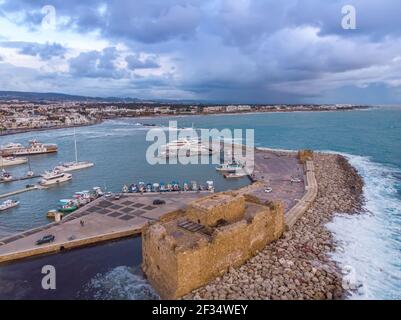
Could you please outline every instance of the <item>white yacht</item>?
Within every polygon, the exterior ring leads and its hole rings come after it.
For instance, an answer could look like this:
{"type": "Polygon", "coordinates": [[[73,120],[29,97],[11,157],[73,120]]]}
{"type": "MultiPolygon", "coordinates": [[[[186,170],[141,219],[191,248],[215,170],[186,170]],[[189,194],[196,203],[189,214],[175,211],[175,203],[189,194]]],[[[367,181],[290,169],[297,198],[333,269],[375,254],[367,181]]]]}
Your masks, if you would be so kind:
{"type": "Polygon", "coordinates": [[[11,208],[15,207],[19,205],[19,201],[9,200],[7,200],[3,202],[0,206],[0,211],[4,211],[11,208]]]}
{"type": "Polygon", "coordinates": [[[75,161],[73,162],[69,162],[61,164],[54,169],[56,169],[63,172],[69,172],[77,170],[85,169],[86,168],[93,167],[94,163],[87,161],[78,161],[77,143],[76,138],[75,127],[74,130],[74,137],[75,157],[75,161]]]}
{"type": "Polygon", "coordinates": [[[0,156],[0,167],[1,167],[13,166],[23,164],[28,162],[28,159],[24,157],[13,157],[15,156],[4,157],[0,156]]]}
{"type": "Polygon", "coordinates": [[[56,170],[54,170],[50,172],[44,172],[46,173],[42,175],[42,178],[39,184],[42,186],[49,186],[69,181],[72,179],[72,175],[55,169],[56,170]]]}
{"type": "Polygon", "coordinates": [[[203,144],[200,140],[195,138],[193,139],[189,139],[183,138],[185,139],[179,139],[171,142],[161,147],[161,156],[177,156],[180,154],[180,150],[184,149],[186,157],[187,156],[210,155],[212,154],[212,150],[207,146],[203,144]]]}

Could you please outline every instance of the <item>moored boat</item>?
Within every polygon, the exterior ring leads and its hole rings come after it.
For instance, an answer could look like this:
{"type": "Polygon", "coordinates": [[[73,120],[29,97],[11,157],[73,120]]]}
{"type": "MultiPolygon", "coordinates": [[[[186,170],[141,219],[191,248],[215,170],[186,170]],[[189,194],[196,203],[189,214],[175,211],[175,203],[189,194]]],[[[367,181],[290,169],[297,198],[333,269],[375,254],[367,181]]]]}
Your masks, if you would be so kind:
{"type": "Polygon", "coordinates": [[[0,206],[0,211],[4,211],[12,208],[18,206],[20,202],[19,201],[11,200],[7,200],[3,202],[0,206]]]}
{"type": "Polygon", "coordinates": [[[50,172],[44,172],[46,173],[42,175],[42,178],[39,184],[42,186],[49,186],[69,181],[73,178],[71,174],[62,172],[58,170],[54,170],[50,172]]]}
{"type": "Polygon", "coordinates": [[[0,156],[0,167],[5,167],[18,165],[27,163],[28,161],[28,159],[24,157],[13,157],[15,156],[4,157],[0,156]]]}
{"type": "Polygon", "coordinates": [[[57,152],[58,148],[56,144],[45,144],[40,142],[36,140],[30,140],[28,147],[24,147],[22,144],[16,143],[10,143],[5,145],[1,147],[0,151],[0,155],[5,156],[16,156],[31,155],[51,153],[57,152]]]}
{"type": "Polygon", "coordinates": [[[78,209],[78,206],[76,202],[72,199],[64,199],[59,201],[59,206],[58,211],[62,213],[70,213],[78,209]]]}

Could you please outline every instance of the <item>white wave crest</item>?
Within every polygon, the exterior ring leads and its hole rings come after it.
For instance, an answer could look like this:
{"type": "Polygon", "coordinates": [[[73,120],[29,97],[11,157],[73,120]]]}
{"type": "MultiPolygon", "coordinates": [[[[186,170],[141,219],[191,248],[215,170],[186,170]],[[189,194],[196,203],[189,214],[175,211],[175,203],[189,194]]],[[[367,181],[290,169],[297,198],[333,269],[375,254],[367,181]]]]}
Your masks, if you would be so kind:
{"type": "Polygon", "coordinates": [[[332,258],[339,263],[343,270],[351,269],[355,277],[354,282],[363,284],[360,288],[351,293],[350,299],[401,299],[401,198],[398,190],[400,186],[400,170],[373,162],[367,157],[343,154],[363,178],[365,183],[364,187],[365,207],[367,212],[359,215],[348,215],[340,212],[327,227],[333,232],[335,239],[339,245],[336,251],[332,254],[332,258]]]}
{"type": "Polygon", "coordinates": [[[150,285],[141,275],[135,274],[131,268],[124,266],[119,266],[106,273],[97,275],[89,281],[89,282],[84,288],[80,295],[87,299],[104,300],[152,300],[159,299],[158,296],[150,285]]]}

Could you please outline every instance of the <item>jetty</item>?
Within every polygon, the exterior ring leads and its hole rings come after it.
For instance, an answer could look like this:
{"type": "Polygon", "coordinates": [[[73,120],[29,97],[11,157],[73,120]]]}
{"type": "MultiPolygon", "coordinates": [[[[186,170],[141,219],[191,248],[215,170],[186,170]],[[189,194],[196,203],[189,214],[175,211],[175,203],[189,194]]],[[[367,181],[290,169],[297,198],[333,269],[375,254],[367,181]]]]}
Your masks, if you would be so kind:
{"type": "Polygon", "coordinates": [[[17,178],[14,178],[10,180],[6,181],[0,181],[0,183],[8,183],[20,181],[29,180],[39,178],[42,176],[40,175],[35,175],[31,176],[25,176],[17,178]]]}
{"type": "MultiPolygon", "coordinates": [[[[197,191],[199,192],[135,193],[127,193],[122,195],[120,199],[101,197],[82,207],[59,222],[55,222],[1,239],[0,240],[0,263],[8,262],[24,258],[100,243],[105,241],[138,235],[150,224],[183,215],[190,204],[199,199],[210,195],[209,191],[197,191]],[[55,235],[55,241],[49,244],[37,246],[36,241],[46,235],[55,235]],[[154,200],[163,200],[161,205],[153,204],[154,200]]],[[[253,184],[235,191],[235,193],[253,197],[262,203],[278,200],[282,202],[287,227],[291,226],[309,206],[318,191],[313,170],[313,161],[301,161],[297,152],[290,153],[256,149],[254,155],[255,166],[252,175],[253,184]],[[290,182],[296,176],[298,183],[290,182]],[[265,191],[270,188],[269,192],[265,191]]],[[[33,187],[2,195],[4,197],[36,189],[38,187],[33,187]]]]}
{"type": "Polygon", "coordinates": [[[39,189],[39,187],[35,185],[35,186],[30,187],[22,189],[21,189],[7,193],[3,194],[0,194],[0,199],[9,197],[17,195],[23,193],[39,189]]]}

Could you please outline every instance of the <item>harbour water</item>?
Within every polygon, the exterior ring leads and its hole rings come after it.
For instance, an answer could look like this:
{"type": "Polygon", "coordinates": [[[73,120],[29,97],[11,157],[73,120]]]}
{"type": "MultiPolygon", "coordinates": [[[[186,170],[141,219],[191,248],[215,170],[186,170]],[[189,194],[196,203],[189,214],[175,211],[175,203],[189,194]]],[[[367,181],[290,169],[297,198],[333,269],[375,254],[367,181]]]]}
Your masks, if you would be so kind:
{"type": "MultiPolygon", "coordinates": [[[[365,180],[366,213],[358,216],[347,216],[340,212],[328,226],[339,243],[339,250],[332,255],[342,266],[351,266],[357,279],[364,284],[359,293],[354,293],[353,298],[400,298],[401,280],[401,108],[377,108],[372,110],[341,112],[308,112],[235,115],[197,116],[173,118],[111,120],[98,125],[76,129],[80,159],[95,162],[95,168],[74,172],[73,182],[48,190],[32,191],[14,198],[22,202],[19,207],[0,215],[0,236],[20,231],[46,223],[45,213],[56,206],[58,200],[70,196],[76,191],[87,189],[97,185],[112,191],[119,191],[122,185],[141,180],[147,182],[195,180],[199,181],[214,180],[217,191],[229,188],[236,188],[248,183],[247,179],[227,181],[214,171],[214,165],[184,165],[151,166],[146,162],[145,153],[149,142],[145,142],[146,128],[136,125],[138,121],[164,126],[171,120],[177,120],[180,127],[212,128],[255,129],[255,146],[295,150],[303,148],[326,151],[340,152],[346,155],[365,180]]],[[[155,298],[154,293],[140,275],[140,239],[136,238],[34,259],[0,267],[0,298],[56,298],[130,299],[155,298]],[[43,291],[40,286],[40,268],[45,264],[54,264],[58,271],[58,288],[54,291],[43,291]],[[74,274],[81,274],[73,281],[66,281],[74,274]]],[[[71,161],[74,157],[73,129],[63,129],[50,131],[20,134],[0,138],[0,145],[11,141],[24,143],[33,138],[46,142],[53,142],[59,145],[59,154],[31,157],[31,167],[36,173],[51,168],[60,162],[71,161]]],[[[0,194],[26,186],[27,181],[0,186],[0,194]]],[[[10,170],[17,176],[25,174],[28,166],[19,166],[10,170]]]]}

